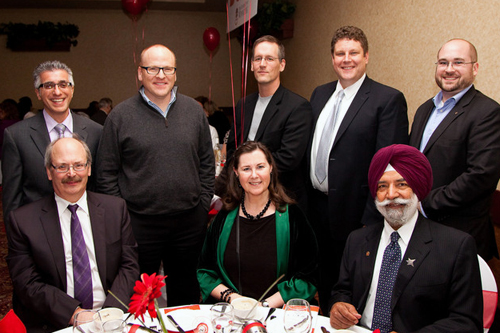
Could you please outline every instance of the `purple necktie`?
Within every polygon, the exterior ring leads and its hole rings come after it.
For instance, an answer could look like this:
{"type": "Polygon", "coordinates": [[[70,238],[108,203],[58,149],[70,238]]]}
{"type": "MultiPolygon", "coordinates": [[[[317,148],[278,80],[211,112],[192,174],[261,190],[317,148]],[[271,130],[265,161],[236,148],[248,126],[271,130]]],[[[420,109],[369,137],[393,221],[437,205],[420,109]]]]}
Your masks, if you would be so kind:
{"type": "Polygon", "coordinates": [[[80,222],[76,212],[78,208],[78,205],[69,205],[68,208],[71,212],[71,233],[72,249],[73,267],[74,289],[74,293],[75,299],[79,300],[82,304],[82,308],[87,309],[93,309],[93,301],[92,284],[90,264],[85,242],[80,222]]]}

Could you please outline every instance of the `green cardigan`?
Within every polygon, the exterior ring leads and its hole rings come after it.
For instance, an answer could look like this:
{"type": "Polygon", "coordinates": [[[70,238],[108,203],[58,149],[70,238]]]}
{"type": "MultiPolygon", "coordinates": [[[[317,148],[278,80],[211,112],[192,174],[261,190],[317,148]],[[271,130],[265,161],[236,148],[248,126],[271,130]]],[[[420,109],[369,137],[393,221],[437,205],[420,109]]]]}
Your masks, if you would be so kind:
{"type": "MultiPolygon", "coordinates": [[[[318,249],[316,239],[313,231],[302,212],[296,205],[290,205],[283,213],[276,211],[277,277],[285,274],[284,278],[278,283],[277,287],[284,301],[294,298],[312,299],[316,292],[316,282],[318,249]]],[[[200,259],[197,275],[204,303],[208,298],[212,290],[221,283],[239,292],[234,284],[229,278],[224,267],[224,256],[227,244],[239,207],[229,212],[223,210],[217,215],[209,228],[200,259]]]]}

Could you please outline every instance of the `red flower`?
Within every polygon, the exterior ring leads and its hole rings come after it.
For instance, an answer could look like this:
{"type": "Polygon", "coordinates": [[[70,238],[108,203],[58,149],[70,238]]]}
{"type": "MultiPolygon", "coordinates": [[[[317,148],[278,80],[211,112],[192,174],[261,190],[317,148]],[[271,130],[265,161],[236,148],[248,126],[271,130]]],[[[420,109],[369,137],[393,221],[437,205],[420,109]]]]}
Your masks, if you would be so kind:
{"type": "Polygon", "coordinates": [[[144,314],[148,311],[151,318],[156,318],[157,314],[155,308],[154,300],[161,296],[161,287],[165,286],[164,280],[166,276],[157,275],[154,273],[150,276],[144,273],[140,275],[142,281],[136,281],[134,289],[134,294],[131,298],[128,312],[134,314],[135,319],[140,316],[144,322],[144,314]]]}

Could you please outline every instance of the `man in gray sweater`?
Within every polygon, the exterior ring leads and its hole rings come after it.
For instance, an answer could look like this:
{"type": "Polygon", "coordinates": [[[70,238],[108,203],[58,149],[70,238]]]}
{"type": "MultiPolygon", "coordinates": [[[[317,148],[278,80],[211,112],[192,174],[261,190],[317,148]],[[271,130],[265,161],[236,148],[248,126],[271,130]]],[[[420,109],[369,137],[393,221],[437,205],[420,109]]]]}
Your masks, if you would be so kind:
{"type": "Polygon", "coordinates": [[[172,51],[162,45],[153,45],[142,51],[138,71],[138,77],[142,84],[138,94],[117,105],[107,118],[98,152],[97,176],[98,191],[122,197],[126,200],[139,250],[139,261],[141,272],[150,274],[158,272],[162,261],[167,279],[167,301],[169,306],[199,302],[199,289],[196,277],[197,260],[205,237],[208,213],[213,191],[215,176],[214,159],[208,122],[201,106],[193,99],[177,93],[176,80],[176,58],[172,51]]]}

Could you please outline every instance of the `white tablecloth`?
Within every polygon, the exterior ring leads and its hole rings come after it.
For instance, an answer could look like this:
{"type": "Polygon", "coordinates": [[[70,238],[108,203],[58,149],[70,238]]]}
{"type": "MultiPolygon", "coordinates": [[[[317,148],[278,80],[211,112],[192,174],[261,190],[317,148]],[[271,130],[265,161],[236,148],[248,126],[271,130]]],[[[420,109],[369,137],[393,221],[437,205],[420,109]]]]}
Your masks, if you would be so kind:
{"type": "MultiPolygon", "coordinates": [[[[267,329],[268,333],[285,333],[283,326],[283,316],[284,310],[278,309],[273,313],[274,319],[267,319],[267,329]]],[[[321,327],[325,327],[331,333],[338,331],[330,326],[330,322],[328,317],[318,315],[317,312],[313,312],[313,323],[314,331],[311,333],[322,333],[321,327]]],[[[190,307],[193,308],[193,318],[198,317],[210,318],[210,309],[211,305],[195,305],[190,307]]],[[[357,326],[353,326],[348,330],[358,333],[370,333],[373,331],[357,326]]],[[[177,308],[171,308],[161,309],[162,312],[167,311],[175,320],[176,318],[175,310],[178,310],[188,308],[188,307],[179,307],[177,308]]],[[[269,310],[266,308],[259,308],[259,313],[264,317],[266,316],[269,310]]],[[[72,333],[72,328],[70,327],[62,330],[56,331],[58,333],[72,333]]],[[[147,332],[144,330],[139,330],[136,332],[147,332]]],[[[133,321],[131,316],[129,322],[133,321]]],[[[125,317],[129,315],[126,313],[125,317]]]]}

